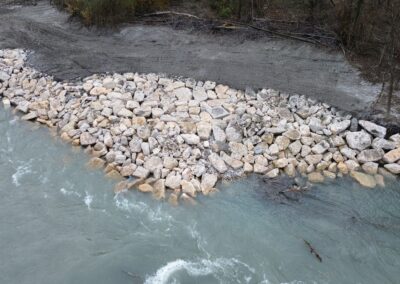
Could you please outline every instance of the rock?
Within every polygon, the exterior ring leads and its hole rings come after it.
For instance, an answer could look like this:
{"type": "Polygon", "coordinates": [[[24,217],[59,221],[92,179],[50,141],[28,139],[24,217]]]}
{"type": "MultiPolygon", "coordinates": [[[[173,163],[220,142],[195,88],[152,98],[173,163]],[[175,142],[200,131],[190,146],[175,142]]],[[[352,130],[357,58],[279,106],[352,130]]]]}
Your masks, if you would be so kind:
{"type": "Polygon", "coordinates": [[[177,97],[179,101],[188,101],[192,99],[192,94],[191,90],[185,87],[183,87],[181,88],[175,89],[173,92],[173,94],[177,97]]]}
{"type": "MultiPolygon", "coordinates": [[[[130,165],[123,166],[120,171],[120,174],[124,177],[126,177],[133,176],[137,167],[135,164],[128,164],[130,165]]],[[[144,176],[143,177],[144,179],[144,176]]]]}
{"type": "Polygon", "coordinates": [[[208,156],[208,159],[213,167],[220,173],[225,173],[228,169],[223,159],[218,155],[214,153],[213,153],[208,156]]]}
{"type": "Polygon", "coordinates": [[[348,174],[349,171],[346,164],[343,162],[339,162],[337,166],[338,169],[340,173],[344,174],[348,174]]]}
{"type": "Polygon", "coordinates": [[[184,180],[182,180],[181,183],[182,188],[182,192],[187,194],[191,196],[192,197],[196,197],[196,190],[194,186],[191,182],[184,180]]]}
{"type": "Polygon", "coordinates": [[[375,149],[368,149],[360,152],[357,157],[357,160],[361,163],[373,162],[378,161],[382,159],[384,155],[384,151],[380,149],[379,150],[375,149]]]}
{"type": "Polygon", "coordinates": [[[22,101],[20,102],[19,102],[16,108],[16,110],[20,111],[24,113],[27,113],[29,108],[29,104],[31,104],[27,101],[22,101]]]}
{"type": "Polygon", "coordinates": [[[182,179],[181,175],[179,174],[170,173],[167,177],[165,182],[165,186],[171,188],[171,189],[175,189],[180,188],[181,183],[182,179]]]}
{"type": "Polygon", "coordinates": [[[317,144],[313,147],[312,148],[311,150],[316,154],[322,154],[324,153],[329,149],[330,145],[327,141],[323,140],[321,142],[317,144]]]}
{"type": "Polygon", "coordinates": [[[200,121],[202,122],[197,123],[197,133],[200,138],[200,139],[207,140],[208,140],[211,134],[212,127],[210,123],[208,122],[204,122],[200,121]]]}
{"type": "Polygon", "coordinates": [[[168,199],[168,203],[173,206],[175,206],[175,207],[179,205],[178,198],[178,194],[174,193],[171,193],[168,199]]]}
{"type": "Polygon", "coordinates": [[[208,97],[206,90],[202,87],[195,87],[193,90],[193,96],[194,100],[199,101],[205,101],[209,98],[208,97]]]}
{"type": "Polygon", "coordinates": [[[392,150],[384,155],[383,160],[385,162],[389,164],[397,162],[399,159],[400,161],[400,148],[399,148],[392,150]]]}
{"type": "Polygon", "coordinates": [[[213,134],[213,138],[214,136],[215,141],[223,143],[226,141],[226,135],[224,131],[219,127],[217,126],[213,126],[212,128],[213,134]]]}
{"type": "Polygon", "coordinates": [[[348,160],[344,162],[349,170],[350,171],[356,171],[360,169],[360,167],[359,163],[354,160],[348,160]]]}
{"type": "Polygon", "coordinates": [[[147,177],[149,174],[150,173],[149,170],[141,166],[139,166],[139,168],[138,166],[132,175],[133,176],[140,178],[147,178],[147,177]]]}
{"type": "Polygon", "coordinates": [[[163,161],[163,164],[164,168],[170,169],[171,170],[178,166],[178,162],[175,158],[169,157],[165,157],[163,161]]]}
{"type": "Polygon", "coordinates": [[[105,95],[107,93],[107,89],[103,87],[95,87],[90,90],[90,95],[95,96],[105,95]]]}
{"type": "Polygon", "coordinates": [[[322,160],[323,156],[320,154],[317,154],[313,155],[309,155],[305,157],[306,162],[311,165],[313,165],[317,164],[322,160]]]}
{"type": "Polygon", "coordinates": [[[283,133],[283,137],[284,136],[288,138],[291,140],[296,140],[300,139],[301,135],[299,131],[295,129],[290,129],[292,130],[289,130],[283,133]]]}
{"type": "Polygon", "coordinates": [[[377,137],[379,138],[375,138],[372,143],[372,147],[375,149],[376,149],[392,150],[396,148],[396,143],[382,138],[377,137]]]}
{"type": "Polygon", "coordinates": [[[386,136],[386,132],[387,132],[386,128],[378,125],[372,122],[363,120],[359,120],[359,125],[371,134],[376,137],[384,138],[386,136]]]}
{"type": "Polygon", "coordinates": [[[372,175],[373,175],[377,174],[378,170],[378,166],[380,166],[376,163],[372,162],[368,162],[362,165],[362,169],[363,169],[365,173],[372,175]]]}
{"type": "Polygon", "coordinates": [[[38,116],[36,112],[29,112],[29,113],[21,117],[21,120],[25,120],[26,121],[36,119],[38,116]]]}
{"type": "Polygon", "coordinates": [[[264,174],[268,171],[268,167],[265,166],[259,163],[255,163],[253,167],[254,173],[260,174],[264,174]]]}
{"type": "Polygon", "coordinates": [[[324,176],[319,172],[313,172],[309,174],[308,175],[308,180],[313,183],[320,183],[324,182],[324,176]]]}
{"type": "Polygon", "coordinates": [[[144,168],[148,170],[148,171],[153,173],[158,170],[161,170],[163,167],[163,162],[161,158],[156,156],[152,156],[146,160],[144,164],[144,168]]]}
{"type": "Polygon", "coordinates": [[[346,130],[350,127],[351,123],[351,121],[349,120],[345,120],[343,121],[331,124],[329,128],[331,130],[332,134],[336,135],[346,130]]]}
{"type": "Polygon", "coordinates": [[[346,143],[344,139],[340,136],[333,136],[335,137],[331,137],[331,142],[333,146],[337,147],[344,146],[346,143]]]}
{"type": "Polygon", "coordinates": [[[218,176],[214,174],[209,174],[207,173],[202,176],[201,184],[201,188],[202,192],[207,192],[213,188],[214,188],[217,182],[218,178],[218,176]]]}
{"type": "Polygon", "coordinates": [[[217,106],[212,108],[211,108],[207,110],[214,119],[221,119],[229,115],[230,114],[226,109],[221,106],[217,106]]]}
{"type": "Polygon", "coordinates": [[[360,132],[348,132],[346,136],[346,140],[350,148],[362,151],[363,150],[367,148],[372,145],[371,137],[369,134],[363,131],[358,131],[360,132]]]}
{"type": "Polygon", "coordinates": [[[236,159],[240,159],[248,154],[248,152],[247,148],[244,144],[236,142],[230,142],[229,144],[229,148],[232,154],[232,157],[236,159]]]}
{"type": "Polygon", "coordinates": [[[341,147],[340,153],[344,156],[349,159],[356,159],[356,157],[358,153],[358,152],[354,150],[347,147],[343,147],[342,149],[341,147]]]}
{"type": "Polygon", "coordinates": [[[288,138],[284,136],[278,136],[275,140],[275,144],[277,144],[280,151],[286,150],[290,144],[290,142],[289,138],[288,138]]]}
{"type": "Polygon", "coordinates": [[[274,169],[270,171],[265,174],[266,176],[266,177],[270,178],[274,178],[278,177],[279,173],[279,169],[274,169]]]}
{"type": "Polygon", "coordinates": [[[400,174],[400,164],[392,163],[390,164],[385,164],[384,167],[386,169],[393,174],[400,174]]]}
{"type": "Polygon", "coordinates": [[[155,182],[154,182],[152,186],[153,186],[153,196],[156,200],[160,200],[165,199],[165,179],[160,179],[155,182]]]}
{"type": "Polygon", "coordinates": [[[80,144],[83,146],[93,145],[97,143],[96,138],[94,138],[91,134],[87,132],[83,132],[80,136],[80,144]]]}
{"type": "Polygon", "coordinates": [[[243,166],[243,162],[240,161],[240,160],[233,158],[225,153],[226,152],[221,152],[221,157],[225,162],[225,163],[231,167],[236,170],[242,168],[243,166]]]}
{"type": "Polygon", "coordinates": [[[10,75],[9,75],[5,72],[4,71],[0,71],[0,82],[6,82],[10,79],[10,75]]]}
{"type": "Polygon", "coordinates": [[[377,175],[374,175],[374,177],[378,186],[381,187],[385,187],[385,185],[384,176],[379,174],[375,174],[377,175]]]}
{"type": "Polygon", "coordinates": [[[104,160],[97,157],[93,157],[95,158],[90,159],[88,163],[86,164],[87,168],[92,169],[100,169],[104,167],[105,163],[105,161],[104,160]]]}
{"type": "Polygon", "coordinates": [[[246,173],[250,173],[253,172],[253,166],[247,162],[245,162],[243,167],[243,171],[246,173]]]}
{"type": "Polygon", "coordinates": [[[194,198],[193,198],[187,194],[186,193],[182,193],[180,197],[181,201],[188,205],[192,205],[191,206],[197,205],[197,203],[194,198]]]}
{"type": "Polygon", "coordinates": [[[350,174],[350,176],[354,178],[359,184],[365,187],[372,188],[376,187],[377,184],[375,179],[373,176],[359,172],[355,171],[351,171],[350,174]]]}
{"type": "Polygon", "coordinates": [[[321,129],[325,129],[324,128],[320,119],[315,117],[311,117],[308,126],[309,126],[311,131],[315,133],[316,133],[323,130],[321,129]]]}
{"type": "Polygon", "coordinates": [[[153,190],[154,190],[152,186],[146,183],[142,183],[144,184],[140,184],[138,187],[138,190],[142,192],[147,193],[153,192],[153,190]]]}
{"type": "Polygon", "coordinates": [[[273,165],[277,168],[285,168],[288,164],[288,160],[286,158],[283,158],[273,161],[273,165]]]}
{"type": "Polygon", "coordinates": [[[242,136],[241,130],[238,126],[234,126],[230,125],[226,128],[226,137],[229,142],[241,142],[242,136]]]}
{"type": "Polygon", "coordinates": [[[298,141],[298,140],[294,142],[289,145],[288,147],[292,154],[295,156],[299,153],[300,153],[301,149],[302,149],[302,145],[300,141],[298,141]]]}
{"type": "Polygon", "coordinates": [[[200,143],[200,137],[194,134],[181,134],[181,136],[184,140],[186,144],[191,145],[195,145],[200,143]]]}

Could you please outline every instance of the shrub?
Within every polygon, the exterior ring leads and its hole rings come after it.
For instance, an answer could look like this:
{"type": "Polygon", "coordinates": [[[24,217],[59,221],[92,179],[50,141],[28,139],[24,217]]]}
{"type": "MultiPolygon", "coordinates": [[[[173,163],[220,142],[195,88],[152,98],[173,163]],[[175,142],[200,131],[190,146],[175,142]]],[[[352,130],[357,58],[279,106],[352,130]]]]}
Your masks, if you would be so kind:
{"type": "Polygon", "coordinates": [[[86,25],[91,25],[95,24],[100,26],[109,25],[113,25],[125,21],[139,13],[165,8],[169,4],[169,0],[53,0],[54,3],[60,7],[64,8],[74,16],[80,17],[86,25]]]}

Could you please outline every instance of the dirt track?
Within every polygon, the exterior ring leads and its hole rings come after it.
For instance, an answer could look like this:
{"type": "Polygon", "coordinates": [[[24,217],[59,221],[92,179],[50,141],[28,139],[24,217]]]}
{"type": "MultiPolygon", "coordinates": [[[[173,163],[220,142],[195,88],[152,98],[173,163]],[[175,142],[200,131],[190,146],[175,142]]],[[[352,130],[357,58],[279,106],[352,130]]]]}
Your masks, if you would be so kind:
{"type": "Polygon", "coordinates": [[[97,72],[121,72],[128,71],[164,73],[174,76],[192,77],[199,80],[209,79],[238,88],[249,86],[256,88],[264,87],[278,89],[285,92],[304,94],[350,111],[364,111],[379,92],[381,88],[362,81],[357,71],[346,62],[341,53],[322,50],[313,46],[297,42],[264,38],[256,40],[244,40],[233,35],[211,35],[173,29],[169,27],[149,26],[126,26],[115,32],[100,33],[82,28],[79,24],[69,21],[67,15],[56,10],[43,0],[36,6],[0,6],[0,48],[24,48],[34,50],[28,61],[33,66],[60,79],[71,79],[88,75],[97,72]]]}

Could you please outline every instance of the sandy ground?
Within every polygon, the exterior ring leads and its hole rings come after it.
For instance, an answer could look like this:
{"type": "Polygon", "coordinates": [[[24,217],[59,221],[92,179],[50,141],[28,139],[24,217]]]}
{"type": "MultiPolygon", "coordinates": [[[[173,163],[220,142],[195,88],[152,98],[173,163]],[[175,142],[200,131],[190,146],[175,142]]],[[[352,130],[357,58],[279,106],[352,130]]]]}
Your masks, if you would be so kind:
{"type": "Polygon", "coordinates": [[[165,73],[172,76],[192,77],[198,80],[212,80],[242,89],[248,86],[255,88],[273,88],[286,92],[303,94],[349,111],[358,112],[365,111],[380,91],[380,86],[367,83],[360,78],[359,72],[346,61],[340,52],[324,50],[308,44],[264,37],[256,40],[246,40],[236,35],[213,35],[185,30],[177,30],[169,27],[142,25],[126,26],[114,31],[101,32],[84,28],[77,23],[68,19],[68,15],[58,11],[48,4],[49,1],[41,1],[35,6],[12,6],[0,5],[0,48],[23,48],[33,50],[28,62],[40,70],[61,79],[71,79],[88,75],[97,72],[122,72],[127,71],[165,73]]]}

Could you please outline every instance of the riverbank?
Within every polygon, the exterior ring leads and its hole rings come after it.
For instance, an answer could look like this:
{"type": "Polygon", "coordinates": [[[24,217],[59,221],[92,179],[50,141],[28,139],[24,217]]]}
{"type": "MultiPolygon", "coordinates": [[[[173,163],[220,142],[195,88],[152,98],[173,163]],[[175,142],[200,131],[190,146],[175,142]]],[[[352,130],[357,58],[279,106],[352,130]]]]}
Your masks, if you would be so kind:
{"type": "Polygon", "coordinates": [[[192,79],[172,79],[162,75],[129,73],[96,74],[74,82],[60,82],[25,65],[27,54],[21,50],[1,50],[0,55],[0,95],[5,106],[15,106],[16,111],[23,113],[22,120],[34,120],[57,130],[63,140],[85,147],[87,152],[94,156],[89,165],[93,168],[105,168],[106,176],[113,178],[128,177],[115,187],[116,192],[132,188],[151,193],[156,199],[167,199],[174,205],[181,200],[193,203],[197,194],[207,195],[215,190],[215,185],[219,179],[241,177],[251,173],[262,174],[271,179],[283,174],[293,177],[299,173],[308,177],[308,181],[316,183],[349,174],[365,187],[384,186],[384,177],[400,174],[400,133],[388,136],[386,128],[367,121],[357,119],[329,105],[298,95],[291,95],[271,89],[262,89],[258,91],[248,88],[244,91],[211,81],[196,81],[192,79]]]}

